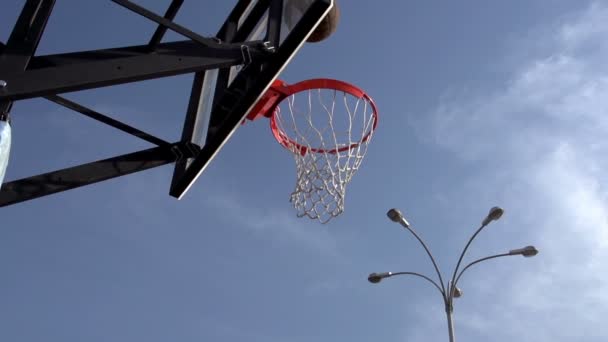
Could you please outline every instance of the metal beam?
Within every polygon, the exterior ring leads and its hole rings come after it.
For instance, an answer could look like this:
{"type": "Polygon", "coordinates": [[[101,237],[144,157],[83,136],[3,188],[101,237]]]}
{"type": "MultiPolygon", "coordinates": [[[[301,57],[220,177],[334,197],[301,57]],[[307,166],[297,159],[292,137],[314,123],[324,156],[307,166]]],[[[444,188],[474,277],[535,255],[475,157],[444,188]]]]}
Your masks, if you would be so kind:
{"type": "Polygon", "coordinates": [[[127,0],[110,0],[150,20],[155,22],[162,26],[170,29],[175,32],[180,34],[206,47],[219,47],[221,45],[213,39],[204,37],[188,29],[156,14],[146,9],[127,0]]]}
{"type": "Polygon", "coordinates": [[[269,9],[266,36],[264,40],[269,42],[275,48],[279,47],[280,39],[280,33],[282,20],[283,8],[283,0],[271,0],[269,9]]]}
{"type": "Polygon", "coordinates": [[[252,33],[261,19],[269,8],[270,0],[258,0],[258,2],[254,5],[249,14],[241,24],[238,31],[232,41],[241,41],[246,40],[248,36],[252,33]]]}
{"type": "MultiPolygon", "coordinates": [[[[30,61],[35,52],[53,8],[55,0],[27,0],[8,40],[6,45],[2,49],[2,53],[0,56],[0,75],[3,75],[2,80],[6,82],[7,86],[1,89],[3,93],[12,86],[8,80],[4,75],[11,72],[23,71],[27,68],[30,61]]],[[[6,118],[12,106],[12,101],[8,99],[4,99],[0,98],[0,114],[6,118]]]]}
{"type": "MultiPolygon", "coordinates": [[[[33,57],[27,70],[31,70],[45,68],[56,66],[64,66],[79,63],[84,63],[94,61],[106,61],[121,58],[134,57],[151,54],[148,44],[106,49],[84,51],[38,56],[33,57]]],[[[194,55],[201,53],[205,55],[218,55],[222,57],[234,56],[237,50],[240,50],[241,44],[224,45],[223,49],[219,50],[211,48],[205,48],[189,40],[159,43],[153,53],[164,53],[194,55]],[[232,51],[226,51],[227,48],[232,51]]],[[[255,50],[255,46],[250,47],[255,50]]]]}
{"type": "MultiPolygon", "coordinates": [[[[269,5],[268,0],[261,0],[256,3],[250,12],[247,18],[239,28],[238,24],[247,7],[251,4],[252,0],[239,0],[217,33],[216,37],[221,41],[228,44],[238,41],[245,41],[261,18],[269,5]]],[[[205,74],[205,72],[200,72],[195,74],[188,107],[182,133],[182,141],[191,143],[194,132],[195,126],[205,74]]],[[[219,69],[213,100],[212,108],[214,108],[222,97],[224,91],[227,87],[230,73],[230,67],[219,69]]],[[[172,193],[188,167],[189,161],[184,159],[176,163],[175,166],[170,189],[170,193],[172,193]]]]}
{"type": "MultiPolygon", "coordinates": [[[[178,42],[163,44],[153,53],[139,52],[137,47],[124,49],[61,55],[47,57],[45,62],[58,64],[53,67],[44,67],[18,72],[9,72],[2,77],[8,84],[0,94],[0,100],[17,100],[59,94],[65,92],[82,90],[151,79],[177,75],[210,69],[227,67],[241,64],[245,61],[240,45],[236,44],[230,49],[219,49],[205,48],[191,41],[178,42]],[[69,63],[70,59],[80,60],[80,63],[69,63]]],[[[252,45],[251,50],[265,53],[252,45]]]]}
{"type": "Polygon", "coordinates": [[[145,132],[102,114],[65,98],[56,95],[46,96],[45,98],[50,101],[80,113],[88,117],[101,122],[115,128],[158,146],[170,145],[170,143],[145,132]]]}
{"type": "Polygon", "coordinates": [[[6,206],[72,189],[122,176],[160,166],[171,163],[185,157],[191,156],[190,150],[185,144],[177,143],[136,152],[77,166],[5,183],[0,190],[0,207],[6,206]]]}
{"type": "Polygon", "coordinates": [[[240,19],[244,13],[247,8],[253,0],[239,0],[231,12],[218,32],[216,37],[222,40],[225,40],[226,30],[231,29],[231,26],[234,26],[234,30],[236,30],[240,19]]]}
{"type": "MultiPolygon", "coordinates": [[[[198,72],[200,73],[195,73],[184,123],[181,140],[183,142],[192,142],[195,126],[196,128],[196,120],[199,113],[199,109],[201,98],[203,91],[203,85],[205,76],[205,72],[198,72]]],[[[181,178],[187,167],[188,163],[188,159],[182,159],[177,161],[175,165],[171,184],[171,188],[173,188],[177,182],[181,178]]]]}
{"type": "MultiPolygon", "coordinates": [[[[160,43],[163,37],[167,30],[167,27],[159,24],[150,41],[148,44],[149,49],[152,50],[160,43]]],[[[183,0],[173,0],[169,6],[164,16],[165,20],[173,21],[183,3],[183,0]]]]}
{"type": "MultiPolygon", "coordinates": [[[[253,6],[247,17],[242,23],[239,28],[238,23],[241,13],[237,16],[240,10],[239,6],[243,5],[247,6],[250,3],[245,4],[246,0],[238,3],[233,11],[220,29],[217,36],[225,42],[230,43],[246,40],[254,30],[265,14],[269,9],[271,0],[258,0],[253,6]]],[[[217,106],[228,86],[230,74],[230,68],[225,68],[219,70],[215,88],[213,108],[217,106]]],[[[218,116],[212,115],[209,124],[212,129],[218,121],[223,119],[218,116]]]]}
{"type": "Polygon", "coordinates": [[[36,49],[54,6],[55,0],[27,0],[6,44],[3,54],[0,57],[0,66],[4,69],[12,71],[19,70],[25,70],[36,49]]]}
{"type": "MultiPolygon", "coordinates": [[[[233,43],[235,37],[238,32],[238,22],[240,17],[235,14],[242,10],[237,7],[243,2],[239,2],[233,11],[217,33],[217,38],[226,43],[233,43]]],[[[224,68],[219,70],[218,71],[218,75],[215,84],[214,94],[212,108],[217,104],[228,84],[231,68],[224,68]]],[[[246,8],[243,8],[242,11],[243,13],[246,8]]],[[[241,35],[245,37],[250,34],[245,35],[241,35]]],[[[253,30],[253,26],[250,30],[253,30]]],[[[241,39],[245,40],[246,38],[241,39]]]]}

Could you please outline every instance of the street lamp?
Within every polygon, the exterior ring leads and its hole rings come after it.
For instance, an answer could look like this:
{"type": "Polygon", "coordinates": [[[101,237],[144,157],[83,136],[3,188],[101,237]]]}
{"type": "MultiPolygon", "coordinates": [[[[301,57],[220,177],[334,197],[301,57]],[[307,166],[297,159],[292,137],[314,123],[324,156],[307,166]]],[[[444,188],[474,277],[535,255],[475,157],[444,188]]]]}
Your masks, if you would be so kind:
{"type": "Polygon", "coordinates": [[[493,221],[497,221],[502,217],[504,210],[499,207],[493,207],[482,221],[481,225],[470,238],[461,253],[451,278],[446,285],[443,280],[442,275],[431,252],[427,246],[398,209],[390,209],[387,213],[388,218],[392,221],[398,223],[415,237],[425,250],[432,263],[438,278],[438,282],[425,275],[413,272],[393,272],[371,273],[368,277],[368,282],[376,284],[387,278],[398,275],[409,275],[419,277],[431,283],[437,288],[441,295],[444,303],[447,318],[449,337],[449,342],[455,342],[452,316],[453,310],[453,298],[460,298],[463,294],[462,290],[457,287],[458,282],[463,273],[469,268],[474,265],[487,260],[501,257],[519,255],[526,257],[532,257],[538,254],[538,250],[533,246],[528,246],[521,248],[511,250],[506,253],[493,255],[478,259],[468,264],[460,271],[460,265],[471,243],[484,228],[493,221]]]}
{"type": "Polygon", "coordinates": [[[385,272],[381,273],[371,273],[368,277],[368,281],[372,283],[379,283],[382,279],[387,278],[393,275],[391,272],[385,272]]]}
{"type": "Polygon", "coordinates": [[[538,254],[538,250],[533,246],[526,246],[526,247],[509,251],[510,256],[511,255],[521,255],[525,257],[532,257],[538,254]]]}

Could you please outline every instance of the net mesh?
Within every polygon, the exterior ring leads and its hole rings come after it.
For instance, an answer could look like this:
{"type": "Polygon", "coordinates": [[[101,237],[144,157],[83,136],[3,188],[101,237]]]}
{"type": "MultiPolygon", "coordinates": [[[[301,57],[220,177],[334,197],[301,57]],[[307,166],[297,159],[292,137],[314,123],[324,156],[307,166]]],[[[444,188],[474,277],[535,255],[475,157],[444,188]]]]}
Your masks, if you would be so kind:
{"type": "Polygon", "coordinates": [[[293,94],[281,102],[274,115],[274,120],[278,130],[279,139],[294,155],[297,171],[296,186],[290,197],[290,201],[297,211],[297,217],[307,216],[325,223],[342,213],[344,209],[346,187],[360,166],[372,136],[377,118],[371,100],[365,96],[360,98],[339,90],[329,89],[314,89],[293,94]]]}

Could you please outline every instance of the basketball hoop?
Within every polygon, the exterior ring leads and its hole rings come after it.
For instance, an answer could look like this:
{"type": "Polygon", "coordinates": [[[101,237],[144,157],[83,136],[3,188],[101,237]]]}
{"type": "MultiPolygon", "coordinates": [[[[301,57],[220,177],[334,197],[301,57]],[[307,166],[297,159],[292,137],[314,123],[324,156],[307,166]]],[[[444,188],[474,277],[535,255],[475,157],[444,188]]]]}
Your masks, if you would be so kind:
{"type": "Polygon", "coordinates": [[[355,86],[342,81],[327,79],[314,79],[288,85],[277,79],[249,114],[248,119],[253,120],[261,116],[269,117],[273,135],[279,143],[292,153],[296,161],[297,175],[296,186],[290,197],[290,201],[297,211],[298,218],[305,216],[326,223],[343,212],[346,187],[358,169],[367,151],[367,147],[377,126],[378,112],[374,101],[363,91],[355,86]]]}

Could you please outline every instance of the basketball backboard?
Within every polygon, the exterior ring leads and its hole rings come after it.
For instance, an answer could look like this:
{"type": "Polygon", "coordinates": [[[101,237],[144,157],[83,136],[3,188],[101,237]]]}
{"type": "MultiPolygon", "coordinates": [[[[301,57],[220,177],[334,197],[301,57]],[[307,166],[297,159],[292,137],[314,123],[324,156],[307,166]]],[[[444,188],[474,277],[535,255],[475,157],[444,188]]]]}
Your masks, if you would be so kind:
{"type": "MultiPolygon", "coordinates": [[[[170,193],[174,197],[181,198],[240,125],[251,109],[267,90],[306,41],[334,4],[332,0],[239,0],[216,36],[217,40],[228,43],[251,42],[258,41],[265,46],[269,54],[266,58],[257,60],[253,57],[249,58],[248,64],[204,71],[195,74],[190,101],[182,134],[182,141],[190,141],[195,149],[201,149],[194,157],[176,162],[170,193]]],[[[249,54],[248,49],[243,45],[243,54],[249,54]]]]}

